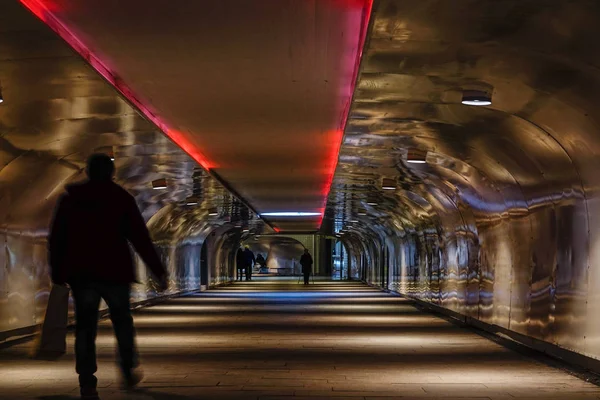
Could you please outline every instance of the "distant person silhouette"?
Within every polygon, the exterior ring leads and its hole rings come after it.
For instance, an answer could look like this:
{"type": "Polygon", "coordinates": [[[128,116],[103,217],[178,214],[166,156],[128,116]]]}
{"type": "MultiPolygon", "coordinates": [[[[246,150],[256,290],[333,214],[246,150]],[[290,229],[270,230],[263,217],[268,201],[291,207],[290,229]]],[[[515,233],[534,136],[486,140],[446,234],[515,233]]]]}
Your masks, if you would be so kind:
{"type": "Polygon", "coordinates": [[[302,272],[304,276],[304,285],[308,285],[309,283],[309,278],[312,271],[313,260],[310,254],[308,249],[304,248],[304,254],[302,255],[300,259],[300,263],[302,267],[302,272]]]}
{"type": "Polygon", "coordinates": [[[251,280],[252,276],[252,269],[255,262],[255,258],[254,253],[250,250],[249,246],[245,246],[244,254],[245,258],[246,282],[247,281],[251,280]]]}
{"type": "Polygon", "coordinates": [[[134,198],[113,181],[114,166],[110,157],[103,154],[94,154],[88,159],[86,172],[88,177],[87,182],[66,186],[66,193],[59,199],[50,231],[48,242],[52,281],[56,284],[68,283],[71,288],[75,303],[76,329],[76,370],[79,375],[81,399],[99,399],[97,391],[97,379],[94,374],[97,370],[95,343],[100,302],[103,298],[108,306],[118,344],[124,388],[132,388],[142,380],[141,373],[134,369],[138,366],[137,353],[135,346],[133,321],[130,311],[130,285],[137,280],[129,244],[130,242],[159,282],[159,290],[164,291],[168,283],[166,271],[151,241],[149,233],[134,198]]]}
{"type": "Polygon", "coordinates": [[[256,263],[262,268],[266,266],[266,261],[264,257],[259,253],[256,258],[256,263]]]}
{"type": "Polygon", "coordinates": [[[244,251],[241,247],[237,249],[236,258],[236,264],[237,276],[237,280],[241,281],[242,280],[243,272],[245,268],[245,264],[246,264],[244,251]]]}

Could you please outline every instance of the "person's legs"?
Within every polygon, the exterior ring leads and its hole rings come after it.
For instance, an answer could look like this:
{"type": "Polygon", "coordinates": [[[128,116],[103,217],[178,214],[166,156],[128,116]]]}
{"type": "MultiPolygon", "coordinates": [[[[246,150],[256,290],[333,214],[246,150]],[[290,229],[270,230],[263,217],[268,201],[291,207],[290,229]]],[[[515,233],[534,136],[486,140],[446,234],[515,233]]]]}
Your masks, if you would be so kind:
{"type": "Polygon", "coordinates": [[[304,275],[304,284],[306,285],[310,284],[309,283],[310,272],[305,272],[304,275]]]}
{"type": "Polygon", "coordinates": [[[251,268],[250,266],[246,266],[245,269],[245,280],[247,281],[249,280],[250,268],[251,268]]]}
{"type": "Polygon", "coordinates": [[[247,277],[249,281],[250,280],[252,279],[252,274],[253,270],[252,272],[253,267],[251,266],[249,266],[248,269],[248,273],[247,277]]]}
{"type": "Polygon", "coordinates": [[[138,366],[138,356],[135,344],[135,332],[130,307],[130,284],[103,284],[101,294],[108,306],[110,312],[110,316],[118,345],[120,360],[120,365],[126,385],[131,381],[133,369],[138,366]]]}
{"type": "Polygon", "coordinates": [[[76,362],[76,371],[79,375],[79,380],[83,395],[84,390],[94,391],[97,385],[97,379],[94,375],[97,370],[95,341],[97,333],[98,315],[100,300],[100,294],[95,286],[90,283],[77,283],[70,285],[75,303],[76,329],[76,340],[75,344],[76,362]]]}

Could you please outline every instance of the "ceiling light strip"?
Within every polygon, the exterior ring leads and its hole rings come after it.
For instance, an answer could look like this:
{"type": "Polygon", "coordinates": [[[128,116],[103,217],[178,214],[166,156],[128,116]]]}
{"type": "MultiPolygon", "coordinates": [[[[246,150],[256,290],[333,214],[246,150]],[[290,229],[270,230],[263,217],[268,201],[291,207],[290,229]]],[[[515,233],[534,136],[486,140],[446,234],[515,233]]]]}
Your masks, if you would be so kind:
{"type": "Polygon", "coordinates": [[[332,184],[339,159],[339,154],[341,147],[344,133],[353,99],[358,77],[361,62],[372,10],[373,0],[366,0],[363,7],[363,11],[361,28],[358,40],[357,56],[354,65],[353,77],[351,83],[351,95],[344,107],[340,123],[341,129],[335,130],[334,144],[330,158],[331,162],[328,168],[328,173],[327,180],[325,184],[323,192],[324,196],[322,207],[320,211],[319,230],[322,225],[325,211],[332,184]]]}
{"type": "Polygon", "coordinates": [[[197,149],[195,145],[186,138],[180,132],[168,127],[167,124],[162,121],[145,105],[139,100],[128,86],[121,80],[96,56],[91,51],[82,41],[53,14],[47,3],[42,0],[19,0],[22,4],[64,40],[95,70],[104,78],[123,96],[141,112],[144,116],[158,127],[166,135],[205,169],[209,170],[217,166],[212,162],[197,149]]]}

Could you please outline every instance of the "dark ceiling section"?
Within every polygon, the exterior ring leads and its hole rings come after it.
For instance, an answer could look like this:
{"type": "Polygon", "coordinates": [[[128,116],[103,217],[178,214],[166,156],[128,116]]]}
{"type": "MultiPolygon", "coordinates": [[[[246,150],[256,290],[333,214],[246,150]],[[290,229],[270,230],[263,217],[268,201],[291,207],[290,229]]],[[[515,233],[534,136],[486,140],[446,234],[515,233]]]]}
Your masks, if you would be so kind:
{"type": "Polygon", "coordinates": [[[600,3],[595,1],[453,0],[381,0],[374,4],[369,37],[325,218],[357,253],[369,253],[369,242],[390,243],[403,249],[390,252],[390,271],[398,262],[398,281],[403,290],[480,318],[546,340],[559,342],[583,351],[584,330],[598,340],[598,317],[570,319],[569,312],[582,316],[587,303],[600,288],[599,276],[587,269],[598,262],[600,234],[598,191],[600,180],[600,118],[596,109],[600,96],[600,3]],[[492,91],[493,104],[487,108],[460,104],[465,90],[492,91]],[[407,163],[407,153],[412,149],[428,152],[425,164],[407,163]],[[395,190],[383,190],[383,179],[391,179],[395,190]]]}
{"type": "Polygon", "coordinates": [[[90,54],[92,66],[97,67],[169,136],[206,168],[221,178],[259,212],[318,212],[316,217],[296,219],[269,219],[278,229],[293,230],[318,230],[336,162],[344,124],[353,90],[362,41],[369,15],[371,0],[269,0],[244,1],[234,0],[207,1],[131,0],[21,0],[35,13],[87,58],[90,54]]]}

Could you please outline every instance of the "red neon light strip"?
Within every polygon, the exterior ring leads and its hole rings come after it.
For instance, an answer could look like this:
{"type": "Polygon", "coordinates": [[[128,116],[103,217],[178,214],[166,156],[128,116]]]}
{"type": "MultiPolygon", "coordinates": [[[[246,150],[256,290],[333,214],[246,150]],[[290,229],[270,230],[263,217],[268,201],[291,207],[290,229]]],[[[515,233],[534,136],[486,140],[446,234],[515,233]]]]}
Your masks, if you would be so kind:
{"type": "Polygon", "coordinates": [[[186,138],[182,133],[169,127],[135,96],[132,90],[121,80],[99,59],[90,51],[88,47],[79,40],[74,33],[62,24],[52,13],[48,6],[49,3],[43,3],[42,0],[19,0],[23,5],[48,26],[64,40],[78,53],[104,78],[148,119],[205,169],[209,170],[217,166],[200,152],[193,143],[186,138]]]}
{"type": "MultiPolygon", "coordinates": [[[[341,128],[334,133],[334,141],[335,145],[331,156],[331,162],[327,179],[324,188],[324,192],[325,196],[323,202],[322,208],[320,209],[321,215],[319,221],[319,230],[323,221],[327,203],[339,159],[339,154],[341,147],[344,133],[347,123],[352,101],[352,96],[349,97],[342,114],[341,128]]],[[[357,81],[369,24],[373,4],[373,0],[367,0],[363,12],[361,31],[359,37],[358,52],[354,67],[351,92],[354,93],[357,81]]]]}

